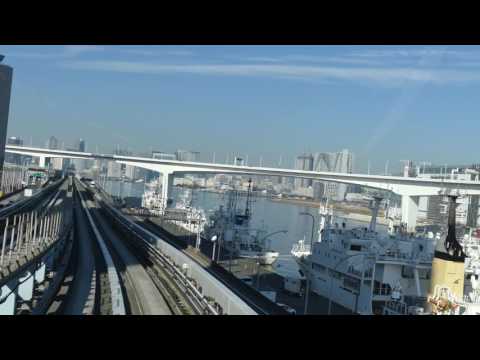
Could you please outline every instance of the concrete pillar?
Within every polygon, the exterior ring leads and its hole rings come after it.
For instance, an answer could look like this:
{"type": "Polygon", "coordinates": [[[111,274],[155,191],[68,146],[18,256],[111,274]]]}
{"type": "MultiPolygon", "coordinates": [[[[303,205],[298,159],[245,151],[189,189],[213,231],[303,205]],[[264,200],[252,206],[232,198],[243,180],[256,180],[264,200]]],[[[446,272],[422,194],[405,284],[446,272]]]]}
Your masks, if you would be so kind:
{"type": "Polygon", "coordinates": [[[162,174],[162,200],[164,207],[164,208],[171,207],[173,200],[168,196],[171,196],[173,184],[174,174],[172,173],[167,173],[167,172],[162,174]]]}
{"type": "Polygon", "coordinates": [[[34,276],[28,271],[19,279],[20,283],[20,284],[17,289],[18,293],[18,295],[21,299],[25,301],[29,301],[31,300],[33,296],[34,282],[34,276]]]}
{"type": "Polygon", "coordinates": [[[417,214],[418,210],[419,196],[414,196],[402,195],[401,208],[402,206],[402,222],[407,224],[407,232],[414,232],[415,230],[417,214]]]}
{"type": "Polygon", "coordinates": [[[17,284],[17,280],[14,280],[4,285],[0,289],[0,298],[3,302],[0,305],[0,315],[14,315],[16,308],[16,293],[14,290],[17,284]]]}

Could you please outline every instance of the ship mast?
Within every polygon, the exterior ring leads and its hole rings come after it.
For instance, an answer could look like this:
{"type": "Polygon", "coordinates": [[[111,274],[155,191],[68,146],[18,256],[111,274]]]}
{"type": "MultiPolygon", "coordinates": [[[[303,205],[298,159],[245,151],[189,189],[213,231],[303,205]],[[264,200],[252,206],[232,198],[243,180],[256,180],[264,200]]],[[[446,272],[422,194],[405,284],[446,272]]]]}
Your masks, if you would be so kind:
{"type": "Polygon", "coordinates": [[[252,180],[250,177],[248,181],[248,186],[246,202],[245,213],[245,217],[249,219],[251,215],[251,205],[252,201],[251,196],[252,187],[251,186],[252,180]]]}

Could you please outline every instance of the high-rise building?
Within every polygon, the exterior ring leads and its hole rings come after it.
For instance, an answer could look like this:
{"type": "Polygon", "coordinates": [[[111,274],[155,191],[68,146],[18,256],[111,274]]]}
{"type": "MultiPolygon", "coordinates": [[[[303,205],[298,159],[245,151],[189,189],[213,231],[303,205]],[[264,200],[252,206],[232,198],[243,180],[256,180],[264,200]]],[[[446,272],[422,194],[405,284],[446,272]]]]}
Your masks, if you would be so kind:
{"type": "Polygon", "coordinates": [[[8,145],[23,146],[24,143],[22,138],[12,136],[7,139],[7,143],[8,145]]]}
{"type": "Polygon", "coordinates": [[[161,152],[163,151],[152,151],[152,158],[156,159],[165,160],[177,160],[177,158],[176,154],[161,152]]]}
{"type": "MultiPolygon", "coordinates": [[[[421,178],[458,180],[469,181],[478,181],[480,177],[480,172],[478,168],[469,166],[460,167],[432,166],[430,168],[424,169],[421,173],[417,173],[416,176],[421,178]]],[[[468,196],[457,198],[456,219],[457,223],[471,227],[476,227],[478,223],[479,211],[479,196],[468,196]]],[[[447,223],[448,211],[448,198],[443,196],[438,195],[427,197],[426,204],[426,218],[430,223],[442,225],[447,223]]]]}
{"type": "MultiPolygon", "coordinates": [[[[314,171],[323,172],[352,173],[353,167],[353,155],[349,150],[345,149],[339,152],[329,153],[318,153],[314,154],[313,169],[314,171]]],[[[344,201],[347,192],[348,186],[345,184],[330,182],[323,182],[323,194],[320,196],[325,196],[338,201],[344,201]]],[[[317,187],[316,195],[320,195],[318,187],[320,186],[315,184],[314,188],[317,187]]],[[[315,183],[319,183],[316,180],[315,183]]]]}
{"type": "Polygon", "coordinates": [[[54,170],[59,170],[59,171],[63,170],[63,159],[61,158],[52,158],[50,164],[51,162],[51,168],[54,170]]]}
{"type": "Polygon", "coordinates": [[[114,161],[109,161],[108,164],[107,173],[107,177],[109,178],[120,179],[122,175],[122,169],[121,164],[118,163],[114,161]]]}
{"type": "Polygon", "coordinates": [[[201,153],[192,151],[184,150],[178,150],[175,152],[176,158],[178,161],[195,162],[199,161],[200,154],[201,153]]]}
{"type": "MultiPolygon", "coordinates": [[[[311,171],[313,170],[313,165],[314,159],[312,155],[313,154],[306,154],[306,153],[301,155],[296,158],[295,167],[296,170],[300,170],[311,171]]],[[[308,188],[306,187],[312,186],[312,180],[310,179],[306,179],[296,178],[295,181],[295,189],[304,188],[308,188]]]]}
{"type": "Polygon", "coordinates": [[[76,144],[76,147],[77,151],[81,152],[85,152],[86,151],[85,142],[83,139],[79,139],[76,144]]]}
{"type": "Polygon", "coordinates": [[[236,156],[234,159],[234,165],[239,166],[243,166],[245,165],[245,161],[242,157],[236,156]]]}
{"type": "MultiPolygon", "coordinates": [[[[71,162],[75,168],[76,172],[81,172],[88,168],[88,160],[84,159],[72,159],[71,162]]],[[[83,152],[85,152],[85,142],[83,139],[79,139],[75,144],[74,149],[74,151],[83,152]]]]}
{"type": "MultiPolygon", "coordinates": [[[[15,154],[7,153],[5,155],[5,162],[13,164],[21,165],[23,160],[23,158],[27,157],[19,154],[15,154]]],[[[17,137],[9,137],[7,140],[7,144],[10,145],[19,146],[23,146],[23,141],[21,138],[17,137]]]]}
{"type": "Polygon", "coordinates": [[[126,164],[124,172],[124,176],[129,179],[134,180],[135,178],[135,171],[136,167],[135,166],[127,165],[126,164]]]}
{"type": "Polygon", "coordinates": [[[46,144],[46,148],[47,148],[51,150],[59,149],[59,141],[56,137],[52,136],[47,140],[46,144]]]}
{"type": "Polygon", "coordinates": [[[7,133],[8,120],[10,101],[13,70],[10,66],[2,64],[1,63],[4,57],[3,55],[0,55],[0,171],[3,170],[3,166],[5,155],[5,148],[7,133]]]}

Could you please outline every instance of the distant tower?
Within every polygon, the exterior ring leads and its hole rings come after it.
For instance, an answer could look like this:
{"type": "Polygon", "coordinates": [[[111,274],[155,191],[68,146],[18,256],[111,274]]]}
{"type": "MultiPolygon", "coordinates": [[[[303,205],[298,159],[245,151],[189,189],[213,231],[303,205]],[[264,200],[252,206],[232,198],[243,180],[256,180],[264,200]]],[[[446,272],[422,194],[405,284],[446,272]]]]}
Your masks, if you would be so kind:
{"type": "Polygon", "coordinates": [[[406,177],[415,177],[415,169],[413,165],[413,161],[409,160],[401,160],[403,161],[405,165],[404,166],[403,176],[406,177]]]}
{"type": "MultiPolygon", "coordinates": [[[[312,171],[313,169],[313,161],[314,159],[312,154],[308,154],[304,153],[296,158],[296,162],[295,165],[296,170],[312,171]]],[[[310,179],[302,179],[298,178],[300,179],[295,179],[295,188],[299,189],[297,188],[312,186],[312,180],[310,179]]]]}
{"type": "Polygon", "coordinates": [[[56,137],[52,136],[47,140],[46,145],[47,148],[52,150],[59,149],[59,141],[56,137]]]}
{"type": "Polygon", "coordinates": [[[0,55],[0,171],[4,170],[3,169],[3,165],[5,156],[5,148],[7,133],[8,120],[10,101],[13,70],[10,66],[2,64],[1,63],[5,56],[0,55]]]}
{"type": "MultiPolygon", "coordinates": [[[[341,150],[343,151],[331,153],[316,153],[314,156],[314,163],[313,167],[314,171],[323,172],[352,173],[353,165],[353,154],[347,149],[341,150]]],[[[348,188],[346,184],[342,184],[331,182],[323,182],[323,186],[320,186],[318,181],[314,181],[314,190],[317,198],[320,196],[325,196],[339,201],[343,201],[346,195],[348,188]]],[[[351,186],[349,191],[352,191],[351,186]]]]}
{"type": "Polygon", "coordinates": [[[79,139],[77,145],[77,150],[80,152],[85,152],[85,141],[83,139],[79,139]]]}

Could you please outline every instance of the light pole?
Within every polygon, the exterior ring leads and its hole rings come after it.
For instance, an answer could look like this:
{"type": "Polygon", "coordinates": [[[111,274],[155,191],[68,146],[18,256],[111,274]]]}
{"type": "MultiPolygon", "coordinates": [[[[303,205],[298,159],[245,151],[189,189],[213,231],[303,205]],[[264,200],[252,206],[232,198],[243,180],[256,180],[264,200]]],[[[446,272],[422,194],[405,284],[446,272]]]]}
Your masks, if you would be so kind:
{"type": "Polygon", "coordinates": [[[300,214],[298,215],[310,216],[312,219],[311,242],[310,240],[310,262],[306,281],[305,306],[304,304],[304,315],[308,314],[307,313],[308,307],[308,302],[310,287],[310,276],[312,260],[313,250],[313,240],[315,223],[315,219],[313,215],[308,212],[300,212],[300,214]]]}
{"type": "Polygon", "coordinates": [[[218,238],[217,235],[214,235],[211,239],[211,240],[213,243],[212,260],[214,263],[215,259],[215,250],[217,238],[218,238]]]}
{"type": "MultiPolygon", "coordinates": [[[[332,301],[331,298],[333,279],[332,281],[332,276],[330,276],[330,282],[329,293],[328,300],[329,298],[328,309],[328,313],[326,314],[330,315],[331,313],[331,305],[332,301]]],[[[344,262],[344,261],[354,257],[362,255],[362,256],[366,255],[364,253],[361,253],[357,254],[351,255],[341,260],[334,266],[333,271],[335,271],[340,264],[344,262]]]]}

